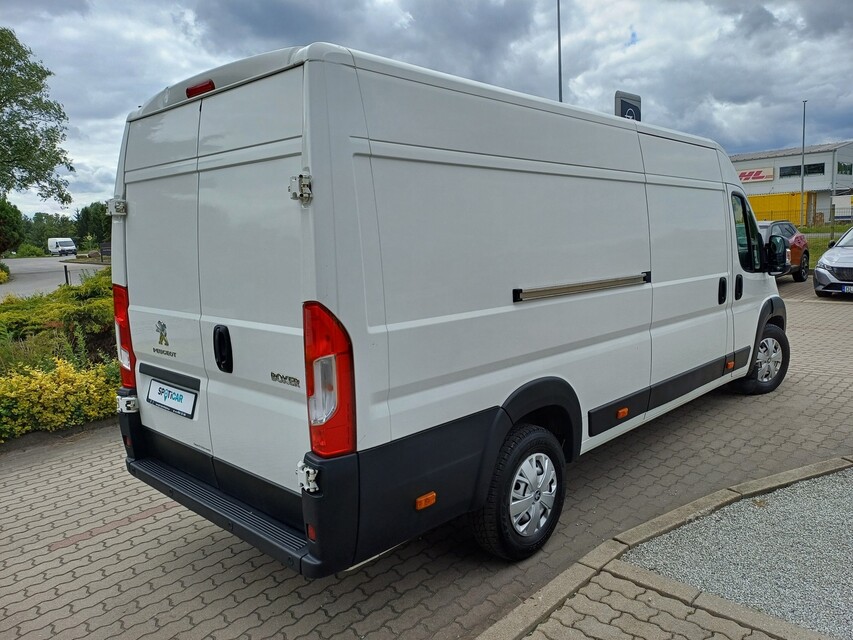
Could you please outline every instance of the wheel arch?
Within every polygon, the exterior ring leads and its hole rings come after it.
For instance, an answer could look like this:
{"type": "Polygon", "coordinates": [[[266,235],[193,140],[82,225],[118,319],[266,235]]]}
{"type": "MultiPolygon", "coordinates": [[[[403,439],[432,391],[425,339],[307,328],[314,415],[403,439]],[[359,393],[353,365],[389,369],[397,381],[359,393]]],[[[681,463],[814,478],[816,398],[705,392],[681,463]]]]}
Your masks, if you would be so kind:
{"type": "Polygon", "coordinates": [[[515,390],[501,406],[491,427],[481,462],[477,485],[473,499],[472,510],[480,508],[484,503],[502,444],[515,425],[529,423],[542,427],[554,434],[561,446],[567,463],[579,457],[582,438],[582,414],[577,394],[568,382],[559,377],[544,377],[529,382],[515,390]]]}

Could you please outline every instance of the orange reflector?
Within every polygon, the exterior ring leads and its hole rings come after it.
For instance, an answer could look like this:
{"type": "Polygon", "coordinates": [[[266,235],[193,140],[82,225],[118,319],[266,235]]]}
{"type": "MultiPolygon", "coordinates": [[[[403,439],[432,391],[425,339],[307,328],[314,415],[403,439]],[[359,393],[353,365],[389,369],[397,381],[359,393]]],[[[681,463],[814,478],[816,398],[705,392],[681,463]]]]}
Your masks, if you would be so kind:
{"type": "Polygon", "coordinates": [[[312,524],[306,524],[306,530],[307,536],[310,541],[315,542],[317,538],[316,529],[312,524]]]}
{"type": "Polygon", "coordinates": [[[215,85],[212,80],[209,80],[187,88],[185,92],[188,99],[213,90],[215,89],[215,85]]]}
{"type": "Polygon", "coordinates": [[[729,370],[733,369],[735,365],[735,362],[733,361],[727,361],[726,365],[726,369],[729,370]]]}
{"type": "Polygon", "coordinates": [[[415,504],[416,510],[422,510],[431,506],[435,504],[437,497],[435,492],[432,491],[417,498],[415,504]]]}
{"type": "Polygon", "coordinates": [[[616,415],[617,419],[623,419],[627,417],[629,413],[629,411],[628,407],[622,407],[617,410],[616,415]]]}

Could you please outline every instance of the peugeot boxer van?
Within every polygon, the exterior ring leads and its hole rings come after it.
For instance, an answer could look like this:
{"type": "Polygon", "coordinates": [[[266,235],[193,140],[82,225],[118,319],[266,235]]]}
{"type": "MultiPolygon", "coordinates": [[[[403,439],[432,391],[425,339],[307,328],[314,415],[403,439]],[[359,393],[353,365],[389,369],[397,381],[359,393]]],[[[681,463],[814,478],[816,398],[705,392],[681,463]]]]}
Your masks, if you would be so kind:
{"type": "Polygon", "coordinates": [[[733,384],[746,393],[769,393],[782,382],[789,364],[785,309],[772,275],[787,269],[784,238],[763,242],[737,174],[723,150],[711,141],[494,87],[320,42],[276,51],[219,67],[166,88],[128,116],[111,202],[115,310],[122,379],[118,408],[129,473],[311,578],[344,570],[462,514],[470,514],[475,536],[486,550],[510,560],[528,557],[545,544],[561,516],[568,461],[721,385],[733,384]]]}

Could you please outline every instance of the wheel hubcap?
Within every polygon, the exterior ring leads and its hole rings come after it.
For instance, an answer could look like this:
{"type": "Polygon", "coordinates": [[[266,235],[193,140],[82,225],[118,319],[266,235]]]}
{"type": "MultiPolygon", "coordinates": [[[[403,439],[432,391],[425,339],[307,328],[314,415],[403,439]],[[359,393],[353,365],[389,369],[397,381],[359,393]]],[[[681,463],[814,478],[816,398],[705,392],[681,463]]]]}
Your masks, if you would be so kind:
{"type": "Polygon", "coordinates": [[[775,378],[781,368],[783,360],[783,355],[780,343],[775,338],[764,338],[761,342],[759,346],[756,362],[757,374],[757,379],[762,382],[768,382],[775,378]]]}
{"type": "Polygon", "coordinates": [[[545,453],[533,453],[518,468],[513,482],[509,505],[510,518],[516,532],[525,537],[534,535],[546,525],[552,513],[557,489],[557,475],[552,461],[545,453]]]}

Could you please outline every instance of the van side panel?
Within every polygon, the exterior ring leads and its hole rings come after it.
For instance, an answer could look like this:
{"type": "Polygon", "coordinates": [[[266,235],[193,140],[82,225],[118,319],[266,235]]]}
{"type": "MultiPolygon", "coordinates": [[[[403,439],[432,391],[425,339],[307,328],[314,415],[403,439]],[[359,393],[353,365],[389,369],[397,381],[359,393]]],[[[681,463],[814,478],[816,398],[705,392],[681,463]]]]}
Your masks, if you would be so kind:
{"type": "MultiPolygon", "coordinates": [[[[381,241],[389,346],[391,430],[395,439],[501,404],[520,386],[546,375],[564,378],[575,388],[584,411],[649,386],[651,287],[645,284],[526,302],[513,302],[513,290],[641,276],[650,269],[648,218],[637,134],[628,124],[614,126],[361,70],[359,74],[371,140],[372,164],[381,241]]],[[[638,424],[641,413],[624,422],[638,424]]]]}

